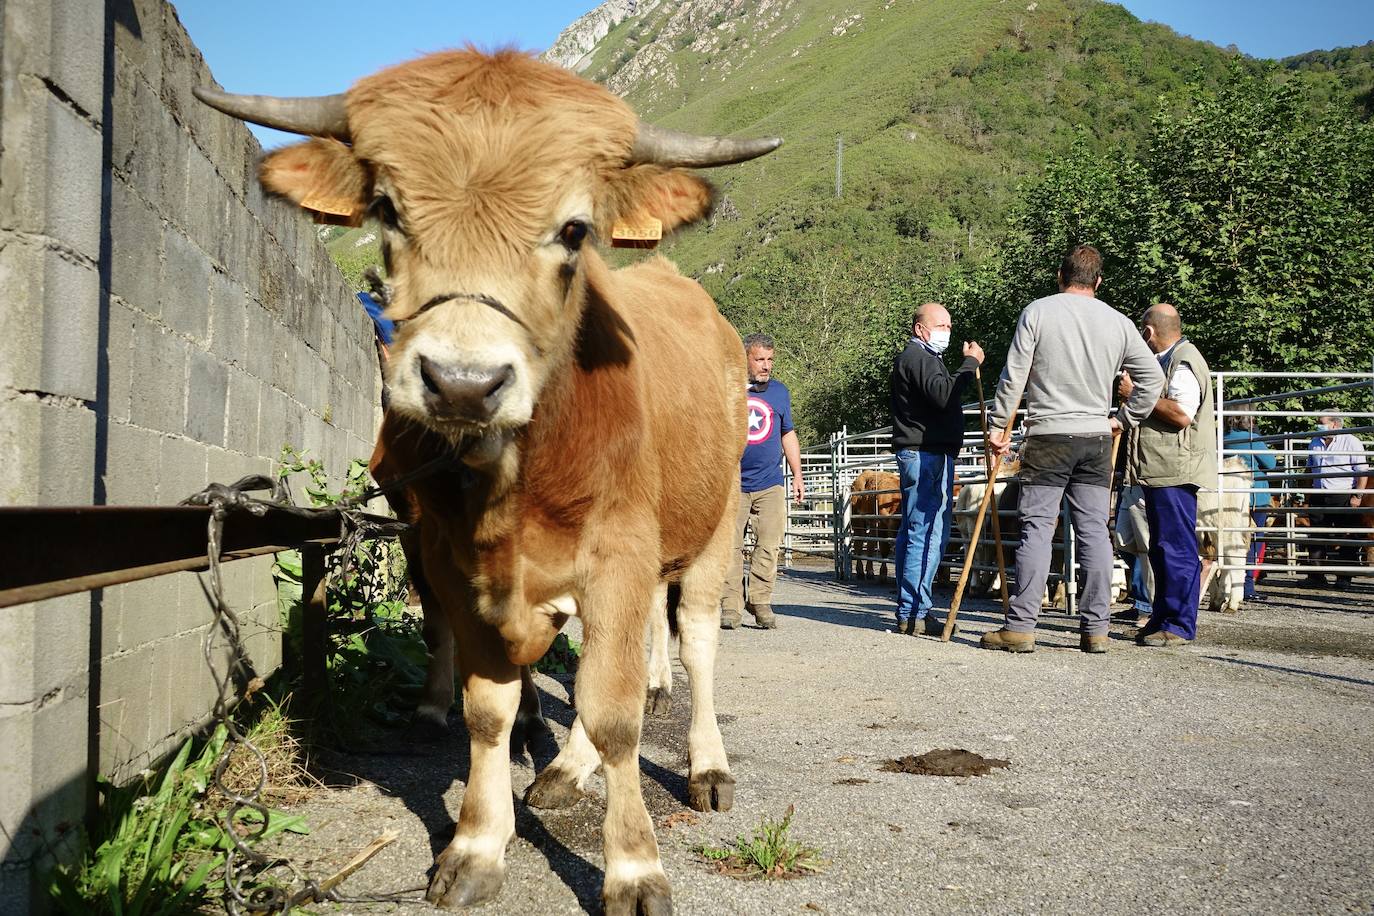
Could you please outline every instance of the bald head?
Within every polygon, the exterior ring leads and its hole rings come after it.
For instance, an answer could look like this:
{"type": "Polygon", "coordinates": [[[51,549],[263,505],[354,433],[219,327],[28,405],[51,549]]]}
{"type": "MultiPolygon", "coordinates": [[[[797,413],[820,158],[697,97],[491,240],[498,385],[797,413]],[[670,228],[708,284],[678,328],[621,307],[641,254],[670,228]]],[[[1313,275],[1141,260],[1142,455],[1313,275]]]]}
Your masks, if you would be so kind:
{"type": "Polygon", "coordinates": [[[1159,303],[1146,310],[1141,321],[1142,334],[1153,352],[1162,353],[1182,338],[1182,324],[1178,311],[1173,305],[1166,303],[1159,303]]]}
{"type": "Polygon", "coordinates": [[[918,307],[913,316],[913,326],[920,325],[930,330],[941,328],[949,329],[951,325],[951,318],[949,312],[942,304],[934,302],[927,302],[918,307]]]}

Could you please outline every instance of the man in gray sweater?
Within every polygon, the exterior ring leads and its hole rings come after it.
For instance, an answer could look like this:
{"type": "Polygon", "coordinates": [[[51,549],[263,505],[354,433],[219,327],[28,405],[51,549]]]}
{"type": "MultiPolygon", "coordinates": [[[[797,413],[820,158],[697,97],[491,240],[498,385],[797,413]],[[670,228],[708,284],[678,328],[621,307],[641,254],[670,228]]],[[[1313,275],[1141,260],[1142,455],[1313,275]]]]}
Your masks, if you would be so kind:
{"type": "Polygon", "coordinates": [[[1022,488],[1018,508],[1021,538],[1016,554],[1016,582],[1004,628],[983,635],[982,647],[1023,653],[1034,651],[1036,623],[1051,560],[1051,545],[1063,496],[1067,495],[1074,527],[1083,584],[1080,649],[1089,653],[1106,652],[1113,556],[1107,528],[1112,473],[1110,444],[1115,421],[1108,418],[1115,377],[1124,367],[1136,384],[1123,409],[1130,423],[1137,424],[1150,414],[1164,386],[1164,373],[1130,320],[1095,297],[1102,273],[1102,256],[1090,245],[1078,245],[1065,256],[1058,272],[1060,293],[1033,301],[1020,315],[996,393],[989,447],[1003,455],[1010,447],[1009,422],[1024,393],[1026,438],[1021,455],[1022,488]]]}

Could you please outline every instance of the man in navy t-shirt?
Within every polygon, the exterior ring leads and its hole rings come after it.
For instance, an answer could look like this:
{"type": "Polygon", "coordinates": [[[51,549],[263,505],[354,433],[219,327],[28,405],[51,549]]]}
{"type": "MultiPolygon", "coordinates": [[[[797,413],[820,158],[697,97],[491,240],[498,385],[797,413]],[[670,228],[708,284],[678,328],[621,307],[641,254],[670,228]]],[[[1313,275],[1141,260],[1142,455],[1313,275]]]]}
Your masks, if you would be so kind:
{"type": "Polygon", "coordinates": [[[760,628],[775,629],[776,619],[771,607],[772,588],[776,578],[778,554],[786,526],[786,500],[781,459],[785,456],[791,472],[791,492],[794,500],[800,502],[804,496],[798,439],[794,429],[790,394],[784,383],[772,379],[774,344],[771,336],[751,333],[744,341],[749,376],[747,444],[741,461],[741,497],[735,530],[735,548],[725,581],[722,598],[722,628],[738,629],[746,605],[760,628]],[[743,563],[744,534],[752,519],[756,540],[747,581],[748,604],[745,599],[746,581],[743,563]]]}

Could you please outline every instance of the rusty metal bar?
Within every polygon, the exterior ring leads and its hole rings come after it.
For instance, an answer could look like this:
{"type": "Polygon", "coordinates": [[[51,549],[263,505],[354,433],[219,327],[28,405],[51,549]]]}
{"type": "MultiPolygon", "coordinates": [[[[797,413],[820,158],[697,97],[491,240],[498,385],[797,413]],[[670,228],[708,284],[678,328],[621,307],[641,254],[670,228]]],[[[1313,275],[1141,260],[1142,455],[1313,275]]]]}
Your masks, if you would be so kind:
{"type": "MultiPolygon", "coordinates": [[[[132,507],[84,506],[80,507],[0,507],[0,608],[119,584],[179,571],[203,570],[206,566],[208,507],[132,507]]],[[[268,508],[261,518],[242,512],[231,513],[224,522],[222,559],[229,560],[275,552],[310,543],[323,544],[338,540],[340,521],[335,511],[268,508]]],[[[378,516],[364,516],[370,521],[394,527],[396,520],[378,516]]]]}

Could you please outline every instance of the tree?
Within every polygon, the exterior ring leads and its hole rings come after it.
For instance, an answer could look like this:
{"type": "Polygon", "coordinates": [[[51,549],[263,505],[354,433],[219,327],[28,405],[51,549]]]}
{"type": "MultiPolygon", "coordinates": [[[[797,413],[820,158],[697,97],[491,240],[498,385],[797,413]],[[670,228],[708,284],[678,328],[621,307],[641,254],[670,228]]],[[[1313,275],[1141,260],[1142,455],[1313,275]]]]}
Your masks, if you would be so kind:
{"type": "Polygon", "coordinates": [[[1106,276],[1100,296],[1133,318],[1155,301],[1170,301],[1180,308],[1189,334],[1218,370],[1331,371],[1367,368],[1374,343],[1374,129],[1346,106],[1321,106],[1295,81],[1280,82],[1273,72],[1254,74],[1239,60],[1216,91],[1192,85],[1181,98],[1162,98],[1146,148],[1134,157],[1122,149],[1099,156],[1083,141],[1049,163],[1043,179],[1025,190],[1014,208],[1004,248],[984,267],[952,273],[945,282],[946,301],[962,303],[988,333],[990,352],[1001,353],[1020,307],[1053,289],[1054,270],[1062,254],[1074,243],[1089,242],[1103,250],[1106,276]]]}

